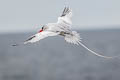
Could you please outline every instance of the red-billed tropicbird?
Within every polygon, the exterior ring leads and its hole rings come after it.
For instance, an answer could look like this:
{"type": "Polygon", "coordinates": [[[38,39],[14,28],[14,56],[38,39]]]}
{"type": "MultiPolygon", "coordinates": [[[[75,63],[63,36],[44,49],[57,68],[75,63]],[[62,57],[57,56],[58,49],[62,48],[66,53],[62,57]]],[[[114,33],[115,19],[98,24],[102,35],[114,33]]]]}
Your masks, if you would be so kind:
{"type": "MultiPolygon", "coordinates": [[[[61,16],[59,18],[58,16],[58,21],[55,23],[49,23],[45,25],[43,25],[42,29],[37,33],[36,34],[32,36],[23,43],[25,44],[30,43],[34,43],[41,40],[42,39],[43,39],[50,36],[55,36],[59,35],[64,36],[65,41],[69,43],[74,43],[72,44],[80,45],[92,53],[100,57],[107,58],[114,58],[112,57],[104,56],[97,53],[91,50],[82,43],[81,42],[81,38],[79,34],[80,33],[78,33],[75,31],[73,31],[70,29],[72,25],[72,20],[71,22],[72,15],[72,11],[69,7],[65,7],[61,16]]],[[[14,45],[12,46],[14,46],[18,45],[16,44],[14,45]]]]}

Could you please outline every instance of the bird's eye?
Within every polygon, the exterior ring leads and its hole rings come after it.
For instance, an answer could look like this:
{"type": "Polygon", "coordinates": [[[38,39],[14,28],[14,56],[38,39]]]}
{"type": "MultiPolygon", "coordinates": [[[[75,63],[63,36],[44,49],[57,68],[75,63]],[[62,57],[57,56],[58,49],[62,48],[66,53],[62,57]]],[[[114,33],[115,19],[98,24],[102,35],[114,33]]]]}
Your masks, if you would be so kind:
{"type": "Polygon", "coordinates": [[[42,27],[42,31],[44,28],[45,27],[42,27]]]}

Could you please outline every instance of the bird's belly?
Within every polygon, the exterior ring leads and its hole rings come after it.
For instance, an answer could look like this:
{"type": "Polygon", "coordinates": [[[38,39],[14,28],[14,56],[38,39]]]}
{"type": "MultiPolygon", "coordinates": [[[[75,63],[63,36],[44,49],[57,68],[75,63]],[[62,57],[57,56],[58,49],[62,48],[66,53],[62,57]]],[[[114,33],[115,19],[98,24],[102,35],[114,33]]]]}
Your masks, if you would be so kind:
{"type": "Polygon", "coordinates": [[[73,35],[71,33],[67,32],[61,31],[59,35],[64,36],[69,35],[73,35]]]}

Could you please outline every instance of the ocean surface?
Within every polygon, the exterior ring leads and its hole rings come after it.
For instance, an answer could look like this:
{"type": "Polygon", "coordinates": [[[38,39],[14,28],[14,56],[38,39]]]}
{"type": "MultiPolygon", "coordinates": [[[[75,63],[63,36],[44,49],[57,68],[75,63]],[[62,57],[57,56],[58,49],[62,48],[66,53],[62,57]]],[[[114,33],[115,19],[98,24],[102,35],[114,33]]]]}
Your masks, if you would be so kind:
{"type": "MultiPolygon", "coordinates": [[[[80,46],[69,44],[65,42],[63,37],[59,36],[55,37],[49,37],[37,43],[33,44],[23,45],[15,47],[11,46],[13,44],[17,43],[22,42],[32,35],[36,33],[35,32],[31,33],[27,32],[29,33],[25,33],[5,34],[0,34],[0,80],[120,80],[120,57],[114,59],[104,59],[92,54],[88,51],[82,47],[80,46]]],[[[83,43],[96,52],[106,56],[115,56],[119,55],[120,56],[120,30],[114,30],[110,29],[112,30],[97,30],[79,31],[82,39],[82,43],[83,43]]]]}

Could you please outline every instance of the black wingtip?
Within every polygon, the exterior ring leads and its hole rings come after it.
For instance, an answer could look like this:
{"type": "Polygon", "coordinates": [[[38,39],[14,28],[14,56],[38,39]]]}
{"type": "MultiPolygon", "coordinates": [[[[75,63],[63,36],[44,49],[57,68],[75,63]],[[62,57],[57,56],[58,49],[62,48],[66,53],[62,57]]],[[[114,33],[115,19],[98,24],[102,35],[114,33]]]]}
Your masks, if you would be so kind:
{"type": "Polygon", "coordinates": [[[65,7],[61,16],[61,17],[66,16],[66,13],[67,15],[70,11],[70,7],[65,6],[65,7]]]}

